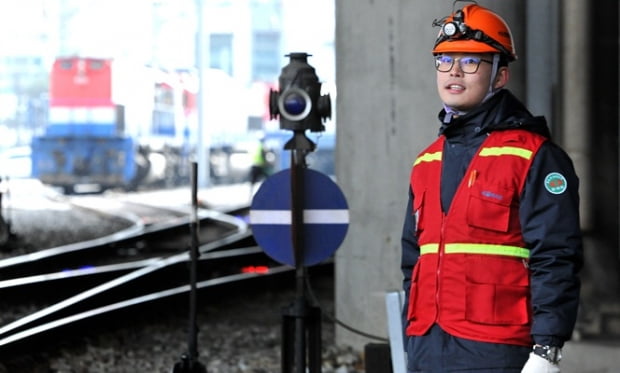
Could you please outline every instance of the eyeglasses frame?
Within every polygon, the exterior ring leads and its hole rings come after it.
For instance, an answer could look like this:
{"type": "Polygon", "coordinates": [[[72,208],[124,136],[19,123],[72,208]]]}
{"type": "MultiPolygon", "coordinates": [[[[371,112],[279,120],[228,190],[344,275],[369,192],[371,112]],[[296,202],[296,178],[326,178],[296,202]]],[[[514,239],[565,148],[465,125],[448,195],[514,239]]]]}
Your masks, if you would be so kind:
{"type": "Polygon", "coordinates": [[[460,70],[465,74],[475,74],[478,70],[481,62],[485,62],[490,64],[494,64],[490,60],[479,57],[467,55],[462,57],[452,58],[454,57],[444,55],[438,55],[434,56],[436,70],[440,72],[450,72],[453,68],[456,61],[458,61],[458,65],[460,70]],[[465,72],[462,67],[461,60],[465,57],[472,58],[472,57],[480,60],[477,65],[474,71],[470,72],[465,72]],[[439,69],[439,64],[437,63],[437,59],[442,57],[448,57],[452,59],[452,63],[448,69],[444,71],[439,69]]]}

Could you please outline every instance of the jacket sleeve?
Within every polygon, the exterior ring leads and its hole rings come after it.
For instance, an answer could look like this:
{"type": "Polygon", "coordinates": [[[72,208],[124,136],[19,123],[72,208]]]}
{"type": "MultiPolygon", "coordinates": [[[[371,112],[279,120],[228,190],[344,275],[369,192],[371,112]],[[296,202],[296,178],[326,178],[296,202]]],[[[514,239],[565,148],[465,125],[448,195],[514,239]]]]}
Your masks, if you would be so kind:
{"type": "Polygon", "coordinates": [[[576,321],[579,302],[580,286],[579,272],[583,265],[582,239],[580,227],[578,185],[579,181],[569,157],[561,148],[549,141],[544,144],[537,153],[528,174],[520,203],[520,219],[524,239],[530,250],[531,296],[533,318],[532,333],[535,343],[545,345],[562,346],[566,340],[570,339],[576,321]],[[551,179],[560,180],[565,179],[565,188],[553,188],[551,179]]]}
{"type": "Polygon", "coordinates": [[[416,224],[415,217],[413,210],[413,194],[410,187],[409,189],[409,198],[406,210],[401,240],[402,251],[401,260],[401,268],[403,276],[404,303],[402,313],[403,334],[405,337],[405,347],[406,345],[406,335],[405,330],[407,326],[407,313],[409,298],[409,291],[411,283],[411,277],[413,269],[419,257],[420,250],[415,233],[415,228],[416,224]]]}

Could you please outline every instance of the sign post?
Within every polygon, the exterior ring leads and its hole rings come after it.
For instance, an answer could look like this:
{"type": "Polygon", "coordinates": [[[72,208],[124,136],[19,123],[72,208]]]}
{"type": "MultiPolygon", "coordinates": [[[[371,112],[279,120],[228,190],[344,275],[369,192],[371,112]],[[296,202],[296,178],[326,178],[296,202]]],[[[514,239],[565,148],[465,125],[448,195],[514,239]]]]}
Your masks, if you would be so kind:
{"type": "Polygon", "coordinates": [[[282,373],[306,373],[306,360],[310,373],[321,373],[321,314],[319,306],[309,303],[306,294],[307,273],[306,266],[318,263],[333,254],[344,238],[348,224],[348,212],[345,199],[337,186],[325,175],[307,168],[305,156],[317,146],[305,136],[305,131],[320,132],[325,130],[321,120],[331,117],[331,103],[329,95],[320,95],[321,86],[313,68],[307,62],[308,55],[304,53],[290,53],[290,64],[283,68],[279,80],[280,91],[270,91],[270,111],[272,119],[280,115],[280,128],[293,131],[293,137],[286,143],[284,148],[291,151],[291,168],[271,176],[261,186],[254,197],[250,213],[250,221],[256,241],[271,257],[282,263],[295,266],[296,282],[296,298],[289,307],[283,308],[282,347],[282,373]],[[335,202],[331,206],[329,200],[328,195],[333,197],[335,202]]]}

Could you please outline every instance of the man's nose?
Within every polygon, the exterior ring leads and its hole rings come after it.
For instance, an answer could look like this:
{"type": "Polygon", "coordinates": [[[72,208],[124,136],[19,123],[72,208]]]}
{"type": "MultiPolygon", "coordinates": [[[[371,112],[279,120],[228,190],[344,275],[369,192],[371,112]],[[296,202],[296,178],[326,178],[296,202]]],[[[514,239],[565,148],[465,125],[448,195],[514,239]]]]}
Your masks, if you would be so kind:
{"type": "Polygon", "coordinates": [[[462,75],[463,73],[460,63],[460,59],[456,58],[458,59],[454,59],[453,64],[450,70],[450,74],[453,75],[462,75]]]}

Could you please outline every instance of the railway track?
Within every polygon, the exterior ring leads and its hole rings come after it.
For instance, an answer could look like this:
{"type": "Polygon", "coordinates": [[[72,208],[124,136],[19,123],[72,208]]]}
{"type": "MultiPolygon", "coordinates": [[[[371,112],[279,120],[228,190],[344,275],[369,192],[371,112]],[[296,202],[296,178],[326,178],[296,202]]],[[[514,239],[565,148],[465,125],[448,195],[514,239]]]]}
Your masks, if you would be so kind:
{"type": "Polygon", "coordinates": [[[0,324],[0,360],[31,353],[76,337],[85,329],[104,320],[111,323],[122,318],[107,317],[149,305],[159,305],[190,292],[189,273],[192,224],[199,229],[200,241],[195,244],[198,253],[196,287],[198,291],[260,278],[271,277],[290,272],[295,269],[272,262],[254,242],[250,230],[242,217],[248,209],[227,212],[201,211],[194,222],[185,214],[160,221],[145,221],[139,217],[132,226],[121,232],[101,238],[38,251],[35,253],[0,259],[0,304],[3,309],[20,309],[0,324]]]}
{"type": "MultiPolygon", "coordinates": [[[[48,273],[75,271],[76,275],[86,271],[90,268],[142,259],[158,258],[164,255],[177,253],[187,249],[190,241],[188,237],[189,233],[190,217],[187,212],[170,210],[143,205],[125,203],[106,210],[95,210],[96,206],[91,205],[89,209],[97,214],[103,215],[102,219],[124,219],[129,222],[126,228],[109,235],[92,239],[39,250],[27,254],[7,257],[0,260],[0,280],[13,279],[48,273]],[[141,210],[141,215],[136,215],[135,210],[141,210]],[[153,216],[159,216],[158,221],[154,221],[153,216]]],[[[206,210],[199,213],[198,222],[200,229],[199,235],[206,242],[234,232],[246,231],[248,226],[233,215],[206,210]]],[[[231,214],[243,214],[243,211],[232,211],[231,214]]],[[[75,208],[87,208],[82,204],[75,208]]]]}

